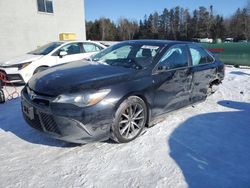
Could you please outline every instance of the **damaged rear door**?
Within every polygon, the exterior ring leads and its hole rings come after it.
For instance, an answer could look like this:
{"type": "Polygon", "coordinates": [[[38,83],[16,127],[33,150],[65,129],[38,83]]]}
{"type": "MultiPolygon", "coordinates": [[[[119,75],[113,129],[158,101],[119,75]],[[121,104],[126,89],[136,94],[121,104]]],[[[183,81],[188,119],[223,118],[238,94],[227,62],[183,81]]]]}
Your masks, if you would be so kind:
{"type": "Polygon", "coordinates": [[[215,59],[206,51],[198,46],[190,44],[191,45],[188,45],[192,61],[192,65],[193,65],[191,69],[193,75],[192,86],[191,100],[193,104],[194,103],[206,99],[209,85],[215,76],[216,74],[216,70],[217,66],[215,62],[215,59]]]}

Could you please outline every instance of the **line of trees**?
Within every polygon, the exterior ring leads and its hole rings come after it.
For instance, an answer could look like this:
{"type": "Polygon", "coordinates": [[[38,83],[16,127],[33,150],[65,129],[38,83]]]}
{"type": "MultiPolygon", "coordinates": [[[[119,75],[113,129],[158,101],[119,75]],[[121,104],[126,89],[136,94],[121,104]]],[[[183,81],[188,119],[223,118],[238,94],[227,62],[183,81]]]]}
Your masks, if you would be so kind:
{"type": "Polygon", "coordinates": [[[109,19],[103,17],[93,22],[92,21],[86,22],[87,39],[92,40],[113,41],[137,39],[159,39],[182,40],[192,40],[195,38],[207,38],[218,39],[233,38],[236,40],[246,40],[250,39],[250,0],[249,0],[247,6],[241,9],[239,7],[234,14],[230,18],[224,19],[222,15],[214,14],[213,5],[208,8],[204,7],[200,7],[191,13],[189,10],[178,6],[174,8],[170,9],[165,8],[162,13],[155,12],[149,15],[144,17],[144,19],[139,21],[139,23],[135,20],[129,20],[126,18],[120,18],[116,24],[109,19]]]}

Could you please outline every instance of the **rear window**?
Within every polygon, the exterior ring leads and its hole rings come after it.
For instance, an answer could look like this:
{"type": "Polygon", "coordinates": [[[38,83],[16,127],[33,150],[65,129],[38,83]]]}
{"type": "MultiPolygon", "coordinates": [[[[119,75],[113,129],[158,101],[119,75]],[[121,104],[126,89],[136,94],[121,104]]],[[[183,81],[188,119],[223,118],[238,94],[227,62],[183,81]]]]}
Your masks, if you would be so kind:
{"type": "Polygon", "coordinates": [[[155,55],[156,55],[159,48],[159,46],[153,46],[145,45],[143,46],[142,46],[140,50],[137,52],[136,57],[137,58],[143,58],[146,54],[147,52],[148,54],[149,55],[153,57],[155,57],[155,55]]]}

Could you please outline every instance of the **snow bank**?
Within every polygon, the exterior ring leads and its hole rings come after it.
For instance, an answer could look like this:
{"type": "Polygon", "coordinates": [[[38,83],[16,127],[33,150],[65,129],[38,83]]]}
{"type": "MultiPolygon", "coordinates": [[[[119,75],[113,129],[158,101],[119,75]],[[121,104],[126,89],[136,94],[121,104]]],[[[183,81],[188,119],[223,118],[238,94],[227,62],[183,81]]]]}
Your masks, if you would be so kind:
{"type": "Polygon", "coordinates": [[[217,93],[211,96],[204,102],[192,107],[188,107],[171,114],[166,115],[166,120],[151,128],[143,135],[131,143],[125,144],[115,144],[111,142],[94,143],[85,145],[73,145],[49,138],[26,125],[21,114],[20,99],[14,100],[0,106],[0,138],[1,142],[0,149],[0,187],[165,187],[210,187],[250,187],[250,70],[244,69],[227,68],[225,81],[217,93]]]}

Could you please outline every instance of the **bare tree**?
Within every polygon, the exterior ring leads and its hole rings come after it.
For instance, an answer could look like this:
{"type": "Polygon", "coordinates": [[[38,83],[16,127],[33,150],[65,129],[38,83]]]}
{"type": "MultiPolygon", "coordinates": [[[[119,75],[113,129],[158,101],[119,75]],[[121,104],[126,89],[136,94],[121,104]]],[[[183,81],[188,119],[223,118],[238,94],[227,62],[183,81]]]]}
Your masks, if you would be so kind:
{"type": "Polygon", "coordinates": [[[138,23],[135,21],[129,21],[128,19],[124,18],[120,18],[118,21],[118,28],[119,34],[121,38],[121,40],[129,40],[133,39],[135,34],[138,30],[139,28],[138,23]]]}
{"type": "Polygon", "coordinates": [[[248,0],[247,3],[246,7],[247,9],[248,16],[250,16],[250,0],[248,0]]]}

